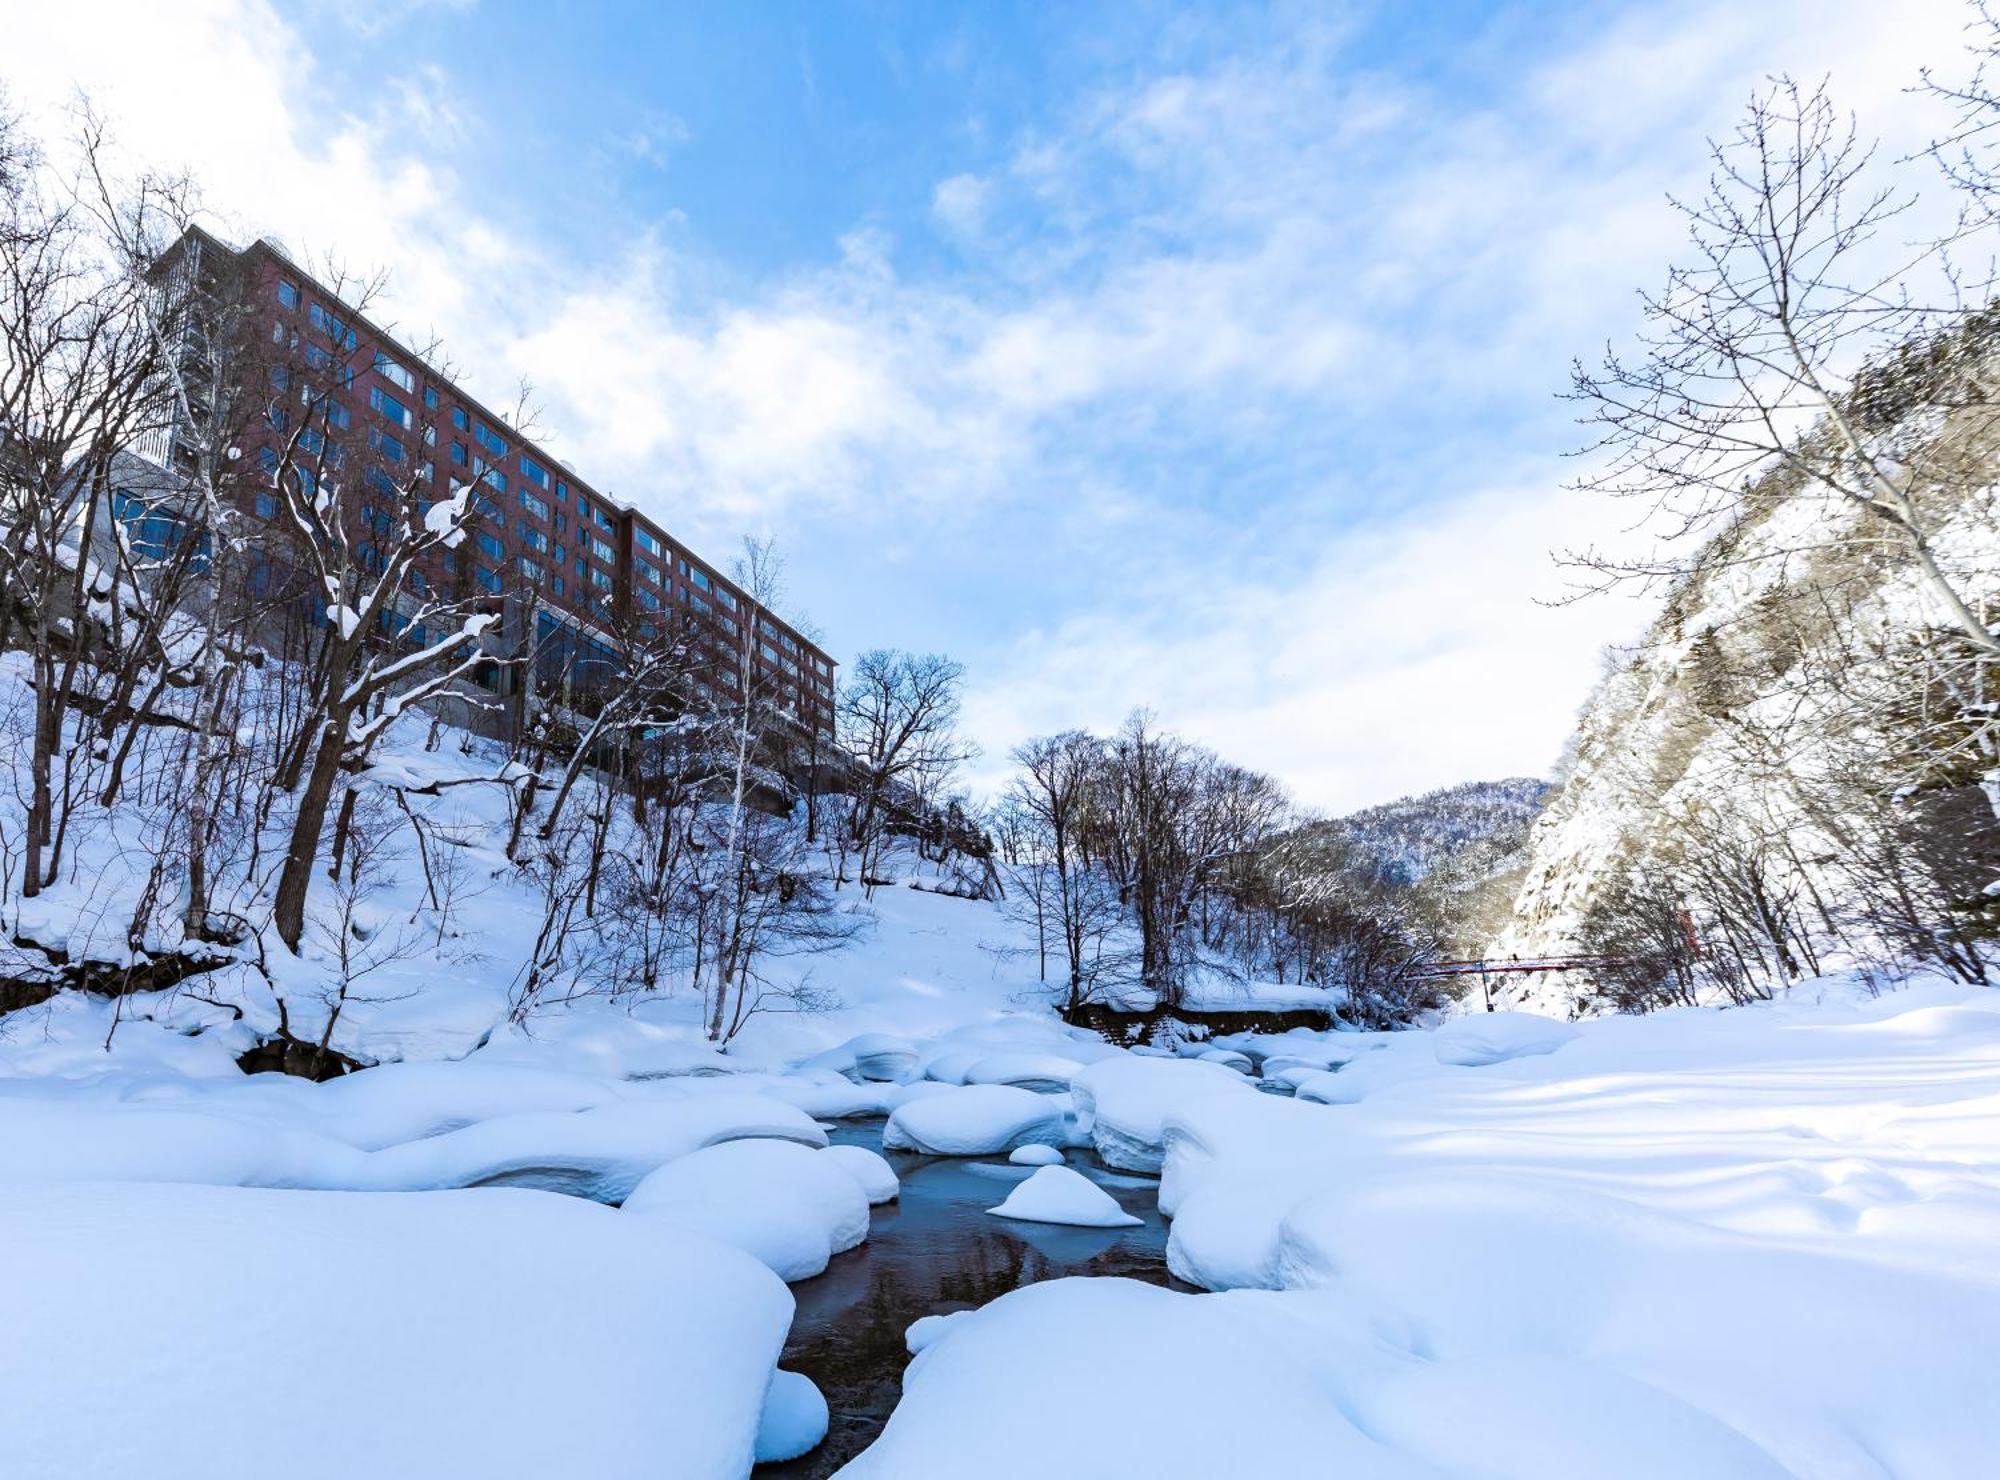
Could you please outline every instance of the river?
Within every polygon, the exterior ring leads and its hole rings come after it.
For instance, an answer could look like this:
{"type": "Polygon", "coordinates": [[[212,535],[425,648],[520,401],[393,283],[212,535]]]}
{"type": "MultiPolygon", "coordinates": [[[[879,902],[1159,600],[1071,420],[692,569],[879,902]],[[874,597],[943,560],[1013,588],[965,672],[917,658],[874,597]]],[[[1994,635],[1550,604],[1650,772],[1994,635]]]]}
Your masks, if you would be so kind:
{"type": "MultiPolygon", "coordinates": [[[[899,1198],[873,1210],[869,1237],[861,1247],[837,1257],[824,1274],[792,1287],[798,1306],[781,1365],[811,1377],[827,1398],[831,1415],[827,1441],[801,1460],[757,1467],[757,1480],[813,1480],[831,1474],[874,1441],[897,1401],[908,1356],[903,1333],[918,1317],[976,1307],[1020,1286],[1069,1275],[1122,1276],[1169,1285],[1165,1256],[1167,1225],[1156,1209],[1157,1179],[1107,1171],[1086,1151],[1071,1150],[1067,1164],[1099,1184],[1142,1224],[1119,1229],[1088,1229],[996,1218],[986,1212],[1034,1168],[1009,1166],[1002,1158],[965,1160],[887,1153],[902,1182],[899,1198]]],[[[833,1141],[880,1150],[881,1121],[845,1123],[832,1133],[833,1141]]]]}

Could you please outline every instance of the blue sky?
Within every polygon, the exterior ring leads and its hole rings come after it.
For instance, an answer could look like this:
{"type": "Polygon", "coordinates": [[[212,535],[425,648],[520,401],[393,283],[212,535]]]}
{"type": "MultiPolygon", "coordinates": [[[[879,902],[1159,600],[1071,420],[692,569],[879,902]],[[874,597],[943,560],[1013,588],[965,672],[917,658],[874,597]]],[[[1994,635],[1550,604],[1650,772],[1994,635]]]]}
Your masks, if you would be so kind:
{"type": "Polygon", "coordinates": [[[744,532],[774,536],[789,558],[791,601],[843,659],[873,644],[946,650],[966,662],[985,785],[1021,737],[1069,724],[1112,726],[1132,705],[1288,782],[1308,804],[1340,809],[1462,779],[1546,770],[1609,642],[1636,631],[1644,603],[1543,606],[1563,585],[1549,548],[1619,534],[1623,515],[1562,491],[1574,431],[1556,398],[1569,359],[1631,329],[1634,289],[1659,277],[1676,243],[1663,191],[1698,181],[1704,134],[1724,129],[1764,72],[1822,73],[1891,145],[1920,143],[1929,122],[1905,90],[1923,62],[1951,64],[1964,14],[1956,4],[1581,5],[459,4],[191,0],[171,8],[104,0],[27,11],[0,70],[17,100],[46,119],[78,85],[110,111],[133,160],[195,169],[222,228],[391,275],[386,302],[404,327],[438,332],[467,380],[496,400],[526,378],[555,451],[720,559],[744,532]]]}

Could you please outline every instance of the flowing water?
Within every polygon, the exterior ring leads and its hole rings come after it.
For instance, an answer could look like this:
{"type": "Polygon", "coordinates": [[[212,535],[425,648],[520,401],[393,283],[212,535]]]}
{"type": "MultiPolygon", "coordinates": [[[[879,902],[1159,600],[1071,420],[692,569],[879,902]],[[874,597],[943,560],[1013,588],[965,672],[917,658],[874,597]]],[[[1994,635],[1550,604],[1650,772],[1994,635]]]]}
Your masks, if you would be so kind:
{"type": "MultiPolygon", "coordinates": [[[[757,1467],[757,1480],[802,1480],[829,1475],[875,1440],[900,1394],[902,1372],[909,1359],[903,1333],[919,1317],[979,1306],[1019,1286],[1070,1275],[1121,1276],[1170,1285],[1165,1263],[1166,1223],[1156,1209],[1157,1180],[1106,1171],[1086,1152],[1070,1151],[1067,1163],[1105,1188],[1127,1211],[1144,1220],[1138,1227],[1087,1229],[995,1218],[986,1212],[1034,1168],[1009,1166],[1002,1158],[959,1160],[886,1153],[902,1182],[898,1200],[873,1209],[868,1241],[835,1259],[824,1274],[792,1287],[798,1306],[781,1366],[810,1376],[827,1398],[832,1416],[823,1446],[798,1461],[757,1467]]],[[[854,1122],[832,1132],[833,1141],[880,1150],[881,1122],[854,1122]]]]}

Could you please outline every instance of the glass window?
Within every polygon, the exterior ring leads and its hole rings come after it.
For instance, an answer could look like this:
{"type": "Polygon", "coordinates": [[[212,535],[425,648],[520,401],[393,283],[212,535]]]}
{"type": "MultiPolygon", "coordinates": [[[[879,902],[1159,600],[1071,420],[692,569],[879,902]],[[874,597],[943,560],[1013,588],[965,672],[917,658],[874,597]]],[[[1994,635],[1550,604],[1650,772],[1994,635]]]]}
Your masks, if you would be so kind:
{"type": "Polygon", "coordinates": [[[474,434],[475,440],[496,457],[504,457],[508,450],[506,442],[491,428],[482,422],[477,427],[474,434]]]}
{"type": "Polygon", "coordinates": [[[483,565],[475,566],[474,573],[475,578],[480,585],[490,592],[498,594],[501,589],[501,579],[496,571],[483,565]]]}
{"type": "Polygon", "coordinates": [[[423,392],[423,401],[427,410],[436,410],[439,405],[439,394],[435,386],[426,385],[423,392]]]}
{"type": "Polygon", "coordinates": [[[488,467],[480,475],[480,480],[496,491],[504,494],[507,490],[507,480],[505,476],[498,468],[488,467]]]}
{"type": "Polygon", "coordinates": [[[499,537],[489,531],[479,531],[475,536],[475,542],[480,550],[495,560],[501,560],[505,558],[504,546],[499,537]]]}
{"type": "Polygon", "coordinates": [[[469,454],[467,447],[461,442],[453,441],[450,446],[450,460],[454,465],[467,466],[469,454]]]}
{"type": "Polygon", "coordinates": [[[524,489],[520,493],[522,507],[528,512],[542,519],[547,519],[551,512],[548,504],[542,499],[524,489]]]}
{"type": "Polygon", "coordinates": [[[688,572],[689,578],[695,586],[705,591],[711,589],[711,581],[707,573],[695,567],[688,572]]]}
{"type": "Polygon", "coordinates": [[[591,550],[599,559],[609,563],[616,563],[616,553],[611,545],[592,535],[589,542],[591,550]]]}
{"type": "Polygon", "coordinates": [[[524,544],[538,552],[545,553],[549,552],[549,543],[547,537],[538,530],[524,523],[518,529],[519,536],[524,544]]]}
{"type": "Polygon", "coordinates": [[[556,481],[555,495],[558,502],[567,502],[569,495],[569,490],[566,482],[560,479],[556,481]]]}
{"type": "Polygon", "coordinates": [[[656,585],[661,582],[662,576],[658,567],[643,559],[635,561],[639,576],[645,581],[656,585]]]}
{"type": "Polygon", "coordinates": [[[592,507],[592,518],[599,527],[607,531],[615,529],[615,522],[606,508],[600,504],[592,507]]]}
{"type": "Polygon", "coordinates": [[[296,310],[300,302],[300,290],[295,282],[280,278],[277,283],[277,301],[286,309],[296,310]]]}
{"type": "Polygon", "coordinates": [[[540,582],[543,573],[542,567],[536,562],[526,556],[519,556],[516,561],[517,567],[521,575],[530,582],[540,582]]]}
{"type": "Polygon", "coordinates": [[[374,369],[385,378],[389,380],[406,394],[416,394],[416,380],[408,369],[378,350],[374,356],[374,369]]]}
{"type": "Polygon", "coordinates": [[[640,547],[656,557],[665,558],[665,551],[659,540],[643,526],[635,525],[634,530],[635,539],[640,547]]]}
{"type": "Polygon", "coordinates": [[[356,348],[358,341],[354,330],[338,317],[330,312],[322,305],[316,302],[309,306],[308,318],[313,327],[326,334],[336,345],[350,352],[356,348]]]}
{"type": "Polygon", "coordinates": [[[378,432],[373,436],[374,445],[383,457],[393,463],[401,463],[406,458],[407,453],[403,443],[393,436],[385,432],[378,432]]]}
{"type": "Polygon", "coordinates": [[[521,473],[529,482],[540,488],[546,489],[549,484],[549,477],[546,470],[536,461],[525,454],[520,457],[519,464],[521,473]]]}
{"type": "Polygon", "coordinates": [[[389,420],[406,429],[410,428],[414,421],[413,414],[404,403],[378,388],[370,388],[370,407],[389,420]]]}
{"type": "Polygon", "coordinates": [[[561,597],[566,594],[566,584],[563,576],[558,574],[551,577],[551,588],[555,596],[561,597]]]}
{"type": "Polygon", "coordinates": [[[453,427],[460,431],[470,431],[470,421],[467,412],[461,407],[454,407],[451,416],[453,427]]]}
{"type": "Polygon", "coordinates": [[[610,589],[613,584],[611,576],[597,567],[590,567],[588,573],[590,581],[595,585],[604,589],[610,589]]]}

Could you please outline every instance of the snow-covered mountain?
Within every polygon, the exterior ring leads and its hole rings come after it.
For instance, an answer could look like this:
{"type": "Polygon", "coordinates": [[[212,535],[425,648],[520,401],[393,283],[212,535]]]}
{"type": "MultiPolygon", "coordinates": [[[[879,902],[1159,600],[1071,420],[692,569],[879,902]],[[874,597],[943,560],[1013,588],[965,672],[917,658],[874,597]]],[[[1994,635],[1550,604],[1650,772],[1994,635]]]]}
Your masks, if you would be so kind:
{"type": "Polygon", "coordinates": [[[1511,778],[1503,780],[1467,782],[1373,806],[1344,816],[1336,822],[1396,878],[1412,885],[1443,870],[1487,876],[1521,866],[1529,827],[1550,791],[1550,783],[1537,778],[1511,778]]]}
{"type": "MultiPolygon", "coordinates": [[[[1930,941],[1982,933],[1980,885],[2000,875],[2000,773],[1993,770],[1993,711],[1983,661],[1969,651],[1906,540],[1883,537],[1880,520],[1782,469],[1767,475],[1667,592],[1660,614],[1633,651],[1613,657],[1583,710],[1557,785],[1529,832],[1526,870],[1502,946],[1526,956],[1586,949],[1613,889],[1650,891],[1657,910],[1677,914],[1698,960],[1725,960],[1753,996],[1841,955],[1927,956],[1930,941]]],[[[1962,474],[1968,456],[1989,467],[1994,453],[1978,424],[1928,412],[1876,424],[1877,446],[1903,465],[1957,470],[1919,489],[1935,562],[1976,607],[2000,613],[2000,544],[1991,485],[1962,474]]],[[[1522,999],[1547,1011],[1578,1007],[1565,988],[1537,988],[1522,999]]]]}

